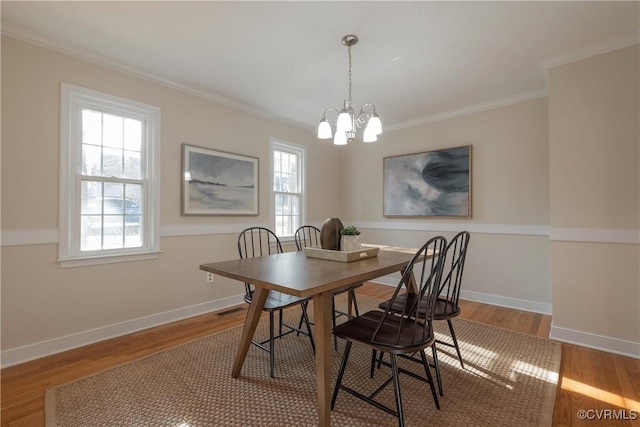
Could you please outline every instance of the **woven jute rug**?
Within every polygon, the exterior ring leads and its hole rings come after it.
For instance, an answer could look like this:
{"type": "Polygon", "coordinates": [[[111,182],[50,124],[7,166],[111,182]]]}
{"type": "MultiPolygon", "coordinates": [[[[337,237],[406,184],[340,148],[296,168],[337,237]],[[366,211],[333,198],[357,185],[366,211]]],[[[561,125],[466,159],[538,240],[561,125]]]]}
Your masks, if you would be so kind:
{"type": "MultiPolygon", "coordinates": [[[[47,390],[45,400],[46,426],[51,427],[166,426],[171,427],[222,426],[315,426],[318,422],[316,401],[315,362],[308,338],[291,334],[276,342],[276,379],[269,378],[268,353],[251,346],[239,378],[231,379],[231,369],[242,327],[236,327],[64,385],[47,390]]],[[[444,394],[440,399],[441,410],[436,410],[428,384],[401,373],[400,379],[406,426],[550,426],[551,422],[560,361],[560,346],[552,341],[454,318],[454,325],[465,363],[465,369],[461,368],[453,349],[438,347],[444,394]]],[[[330,421],[335,426],[393,426],[398,424],[394,417],[341,391],[330,421]]],[[[344,383],[368,394],[390,376],[388,367],[377,370],[373,380],[369,378],[371,351],[354,344],[345,374],[344,383]]],[[[394,406],[393,387],[389,386],[376,398],[390,406],[394,406]]],[[[361,311],[375,307],[379,301],[365,296],[357,296],[361,311]]],[[[268,319],[262,318],[255,337],[268,337],[268,319]]],[[[334,380],[338,370],[343,347],[342,342],[333,357],[334,380]]],[[[401,360],[401,366],[425,375],[417,363],[401,360]]],[[[285,317],[295,324],[301,312],[297,308],[286,311],[285,317]]],[[[438,336],[448,339],[446,322],[437,322],[438,336]]]]}

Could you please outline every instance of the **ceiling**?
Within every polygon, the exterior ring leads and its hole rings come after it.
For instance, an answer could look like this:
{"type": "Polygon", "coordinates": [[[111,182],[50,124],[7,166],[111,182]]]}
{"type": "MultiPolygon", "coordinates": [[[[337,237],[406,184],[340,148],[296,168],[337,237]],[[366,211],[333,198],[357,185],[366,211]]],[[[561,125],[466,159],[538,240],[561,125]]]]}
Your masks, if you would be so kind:
{"type": "Polygon", "coordinates": [[[399,2],[325,2],[215,1],[177,2],[161,1],[63,2],[1,1],[2,33],[172,86],[262,116],[311,129],[316,127],[326,107],[340,108],[347,95],[347,48],[341,44],[342,35],[355,34],[361,41],[352,48],[353,106],[357,109],[366,102],[374,103],[386,130],[414,125],[449,115],[546,95],[545,67],[638,43],[640,2],[620,2],[399,2]]]}

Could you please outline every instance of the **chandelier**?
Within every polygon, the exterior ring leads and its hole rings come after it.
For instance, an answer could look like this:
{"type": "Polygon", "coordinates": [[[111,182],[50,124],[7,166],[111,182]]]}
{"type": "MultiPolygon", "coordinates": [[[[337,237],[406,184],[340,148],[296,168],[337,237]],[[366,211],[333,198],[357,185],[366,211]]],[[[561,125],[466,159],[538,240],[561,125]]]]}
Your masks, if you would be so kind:
{"type": "Polygon", "coordinates": [[[367,103],[362,106],[359,113],[356,115],[352,107],[351,49],[358,41],[358,37],[354,35],[347,35],[342,38],[342,44],[348,47],[348,99],[344,101],[343,108],[339,111],[331,107],[325,109],[323,116],[318,127],[318,139],[329,139],[334,136],[334,145],[345,145],[355,139],[357,130],[364,126],[363,139],[364,142],[373,142],[377,141],[377,136],[382,133],[382,128],[381,121],[377,113],[373,104],[367,103]],[[332,132],[332,128],[326,117],[328,111],[333,111],[338,114],[336,125],[335,137],[332,132]]]}

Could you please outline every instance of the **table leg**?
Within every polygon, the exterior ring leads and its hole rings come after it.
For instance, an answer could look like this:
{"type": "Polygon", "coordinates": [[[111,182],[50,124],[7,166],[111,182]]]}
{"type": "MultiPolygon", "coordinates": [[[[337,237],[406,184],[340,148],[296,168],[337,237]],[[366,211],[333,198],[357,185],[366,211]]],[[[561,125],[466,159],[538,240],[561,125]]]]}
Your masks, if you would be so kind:
{"type": "Polygon", "coordinates": [[[269,291],[269,290],[259,286],[256,286],[252,297],[252,301],[250,305],[246,316],[241,338],[235,358],[232,370],[232,377],[236,378],[239,376],[256,328],[261,316],[269,291]]]}
{"type": "Polygon", "coordinates": [[[332,320],[333,316],[332,307],[332,295],[330,291],[313,296],[315,329],[316,341],[316,366],[317,388],[317,398],[319,421],[320,426],[330,426],[331,412],[330,404],[331,392],[332,364],[332,320]]]}

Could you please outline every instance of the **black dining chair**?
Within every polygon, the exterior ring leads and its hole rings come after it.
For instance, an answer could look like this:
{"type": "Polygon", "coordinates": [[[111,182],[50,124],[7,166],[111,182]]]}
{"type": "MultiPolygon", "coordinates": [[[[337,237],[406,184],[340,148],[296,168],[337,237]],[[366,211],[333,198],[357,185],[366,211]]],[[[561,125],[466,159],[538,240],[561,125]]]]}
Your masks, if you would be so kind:
{"type": "Polygon", "coordinates": [[[332,397],[331,408],[334,409],[339,390],[343,390],[364,401],[398,418],[398,426],[404,426],[404,420],[399,379],[399,374],[404,373],[416,377],[429,383],[435,406],[440,408],[431,371],[431,367],[426,358],[425,350],[434,344],[433,319],[435,305],[440,285],[445,256],[444,251],[447,240],[439,235],[427,241],[415,254],[406,267],[391,299],[385,310],[372,310],[336,326],[333,331],[335,335],[347,341],[332,397]],[[342,383],[353,342],[372,348],[372,373],[377,351],[391,354],[391,377],[368,396],[342,383]],[[398,366],[398,355],[420,354],[426,377],[422,377],[398,366]],[[390,383],[394,384],[395,410],[374,399],[376,395],[390,383]],[[397,308],[396,301],[402,295],[407,295],[399,305],[400,310],[391,310],[392,306],[397,308]],[[425,304],[424,311],[417,309],[420,302],[425,304]],[[442,255],[427,257],[434,253],[442,255]],[[416,287],[411,294],[410,287],[416,287]],[[404,288],[406,293],[400,293],[404,288]]]}
{"type": "MultiPolygon", "coordinates": [[[[358,317],[359,312],[356,295],[356,289],[362,286],[364,283],[359,283],[348,288],[337,291],[333,293],[332,309],[334,313],[333,320],[333,327],[336,327],[336,319],[341,316],[352,318],[354,313],[358,317]],[[347,312],[336,309],[335,298],[338,295],[343,293],[348,291],[347,306],[347,312]]],[[[317,227],[310,225],[303,225],[296,230],[294,237],[298,251],[303,251],[305,247],[321,247],[320,236],[321,231],[317,227]]],[[[337,351],[337,339],[334,335],[334,347],[337,351]]]]}
{"type": "MultiPolygon", "coordinates": [[[[459,299],[465,263],[470,236],[469,232],[463,231],[455,235],[446,247],[446,261],[444,267],[443,277],[435,307],[434,320],[445,320],[447,321],[452,341],[451,343],[436,339],[436,343],[452,347],[456,349],[457,357],[463,369],[464,365],[460,350],[451,319],[458,316],[461,312],[459,304],[459,299]]],[[[404,295],[400,295],[396,301],[391,306],[391,311],[399,311],[403,303],[404,295]]],[[[390,301],[385,301],[378,306],[383,310],[389,305],[390,301]]],[[[419,310],[424,311],[427,302],[421,302],[419,306],[419,310]]]]}
{"type": "MultiPolygon", "coordinates": [[[[315,353],[315,345],[307,312],[308,298],[301,298],[271,290],[269,293],[263,310],[269,312],[269,339],[260,342],[252,340],[253,344],[270,354],[270,376],[274,378],[275,352],[275,340],[294,332],[301,333],[308,336],[313,350],[315,353]],[[300,325],[296,327],[283,322],[283,309],[299,304],[302,310],[300,325]],[[274,312],[279,312],[278,334],[275,336],[275,319],[274,312]],[[306,331],[301,329],[302,323],[306,325],[306,331]],[[288,329],[283,333],[283,327],[288,329]],[[268,348],[264,345],[269,342],[268,348]]],[[[242,231],[238,236],[237,245],[240,258],[260,257],[283,252],[280,240],[271,230],[263,227],[251,227],[242,231]]],[[[251,284],[245,283],[245,301],[251,305],[254,289],[251,284]]]]}

